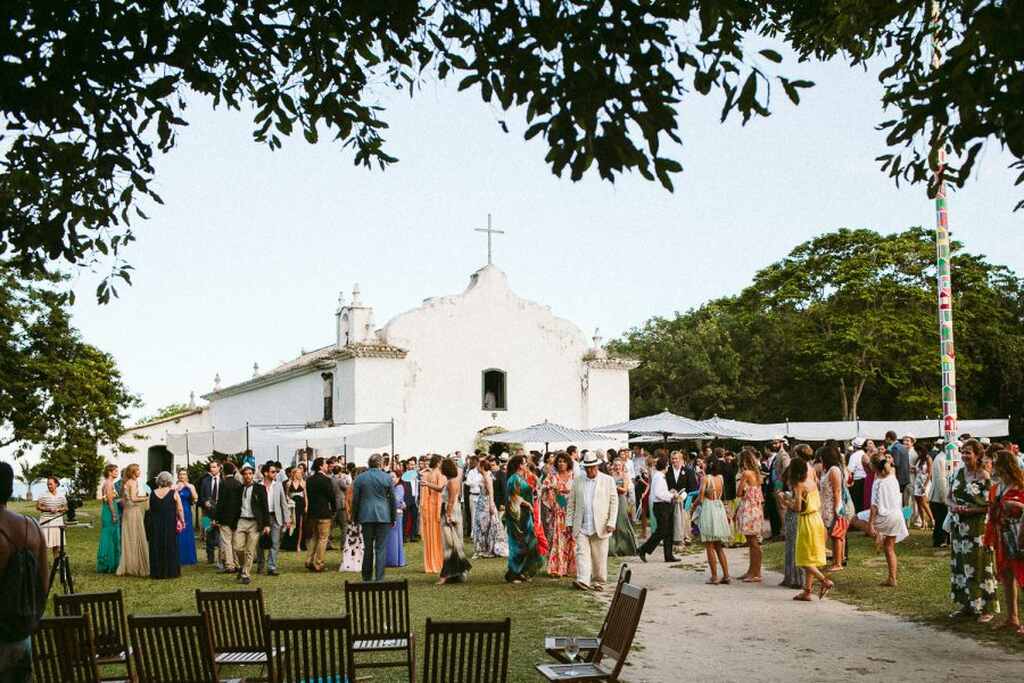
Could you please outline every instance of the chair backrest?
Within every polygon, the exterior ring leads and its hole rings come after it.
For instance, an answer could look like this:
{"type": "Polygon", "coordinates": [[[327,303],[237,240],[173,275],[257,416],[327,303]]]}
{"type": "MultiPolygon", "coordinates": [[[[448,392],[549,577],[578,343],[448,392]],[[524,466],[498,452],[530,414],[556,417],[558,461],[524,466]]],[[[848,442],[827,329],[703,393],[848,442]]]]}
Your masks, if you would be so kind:
{"type": "Polygon", "coordinates": [[[83,593],[54,596],[54,613],[58,616],[88,615],[94,634],[97,653],[100,657],[110,657],[117,656],[128,651],[128,636],[122,590],[107,592],[83,593]]]}
{"type": "Polygon", "coordinates": [[[266,639],[269,644],[268,660],[270,668],[269,679],[271,683],[341,682],[355,679],[348,616],[332,617],[265,619],[266,639]]]}
{"type": "Polygon", "coordinates": [[[617,581],[613,595],[598,634],[598,638],[602,637],[608,625],[609,618],[621,593],[622,586],[631,580],[631,571],[627,563],[623,563],[620,567],[617,581]]]}
{"type": "Polygon", "coordinates": [[[99,683],[100,676],[96,658],[95,640],[88,615],[43,618],[37,631],[32,634],[32,658],[33,680],[37,683],[99,683]]]}
{"type": "Polygon", "coordinates": [[[382,638],[405,638],[410,634],[409,598],[407,580],[400,581],[357,583],[346,581],[344,585],[346,612],[350,620],[351,635],[354,640],[382,638]]]}
{"type": "Polygon", "coordinates": [[[511,624],[511,619],[494,622],[435,622],[428,618],[426,622],[423,683],[504,683],[507,679],[511,624]]]}
{"type": "Polygon", "coordinates": [[[194,615],[144,616],[129,615],[128,622],[135,668],[139,683],[217,683],[218,679],[210,633],[209,615],[205,614],[194,615]]]}
{"type": "Polygon", "coordinates": [[[213,647],[216,653],[231,652],[252,652],[265,653],[267,648],[264,630],[265,609],[261,588],[247,590],[207,591],[196,589],[196,598],[197,612],[209,614],[213,647]]]}
{"type": "Polygon", "coordinates": [[[617,680],[632,644],[642,613],[648,590],[626,583],[621,586],[619,595],[609,612],[606,628],[601,638],[598,650],[594,658],[595,663],[610,658],[616,660],[610,676],[611,680],[617,680]]]}

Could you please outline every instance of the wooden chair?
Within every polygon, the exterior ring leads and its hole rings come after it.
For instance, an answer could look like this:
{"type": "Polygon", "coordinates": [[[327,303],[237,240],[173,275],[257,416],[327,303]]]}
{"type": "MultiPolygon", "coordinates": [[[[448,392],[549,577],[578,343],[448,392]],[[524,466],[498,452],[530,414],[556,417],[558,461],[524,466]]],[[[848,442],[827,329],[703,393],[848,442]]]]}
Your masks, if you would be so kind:
{"type": "Polygon", "coordinates": [[[631,571],[625,562],[620,567],[616,586],[610,603],[599,631],[596,637],[580,636],[545,636],[545,650],[548,655],[560,662],[567,663],[573,663],[564,652],[570,638],[575,638],[579,647],[578,659],[585,662],[592,661],[598,649],[600,640],[606,629],[611,614],[621,593],[621,589],[624,584],[628,583],[631,578],[631,571]]]}
{"type": "Polygon", "coordinates": [[[359,668],[386,668],[403,667],[408,669],[409,681],[415,683],[415,638],[410,626],[408,584],[407,579],[402,581],[357,583],[346,581],[344,585],[346,612],[350,621],[353,656],[361,654],[406,652],[403,660],[373,661],[358,663],[359,668]]]}
{"type": "Polygon", "coordinates": [[[32,660],[33,680],[37,683],[97,683],[101,680],[97,663],[95,640],[88,615],[43,618],[37,631],[32,634],[32,660]]]}
{"type": "Polygon", "coordinates": [[[122,590],[107,592],[54,595],[54,612],[56,616],[69,616],[88,615],[94,635],[98,666],[123,665],[127,679],[134,680],[122,590]]]}
{"type": "Polygon", "coordinates": [[[647,590],[627,583],[622,586],[614,611],[610,612],[605,630],[596,654],[591,662],[582,662],[575,664],[536,664],[537,671],[549,681],[618,681],[636,632],[646,598],[647,590]],[[614,660],[614,665],[609,666],[608,659],[614,660]]]}
{"type": "Polygon", "coordinates": [[[266,666],[272,651],[268,648],[264,626],[265,614],[264,602],[261,588],[249,590],[207,591],[196,589],[197,612],[209,614],[213,647],[217,664],[266,666]]]}
{"type": "Polygon", "coordinates": [[[511,624],[511,620],[483,622],[435,622],[428,618],[426,622],[423,683],[503,683],[507,682],[511,624]]]}
{"type": "Polygon", "coordinates": [[[348,616],[334,617],[265,619],[266,639],[273,651],[280,652],[277,656],[269,657],[269,683],[330,683],[356,680],[348,616]]]}
{"type": "MultiPolygon", "coordinates": [[[[144,616],[129,615],[128,623],[136,672],[140,683],[228,683],[219,679],[218,669],[213,650],[209,615],[204,613],[197,615],[144,616]]],[[[244,679],[231,679],[233,683],[239,683],[244,679]]]]}

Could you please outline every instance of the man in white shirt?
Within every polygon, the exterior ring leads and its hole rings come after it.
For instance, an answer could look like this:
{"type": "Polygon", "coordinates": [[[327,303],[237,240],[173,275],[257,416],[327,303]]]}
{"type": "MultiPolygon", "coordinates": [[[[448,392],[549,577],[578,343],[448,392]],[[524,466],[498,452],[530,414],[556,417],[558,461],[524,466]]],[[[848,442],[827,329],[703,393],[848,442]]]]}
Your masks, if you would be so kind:
{"type": "Polygon", "coordinates": [[[479,470],[479,456],[472,456],[469,460],[470,467],[465,474],[465,485],[468,492],[469,506],[469,530],[475,529],[475,523],[476,505],[482,490],[483,482],[483,477],[479,470]]]}
{"type": "Polygon", "coordinates": [[[608,539],[615,529],[618,510],[618,495],[612,477],[599,471],[600,460],[593,454],[589,452],[581,464],[585,475],[574,478],[566,512],[567,526],[575,541],[577,576],[573,586],[583,590],[601,591],[607,578],[608,539]]]}
{"type": "Polygon", "coordinates": [[[864,490],[866,474],[863,464],[864,446],[867,440],[862,437],[858,437],[852,440],[853,450],[848,459],[847,470],[852,474],[853,482],[849,490],[853,500],[856,511],[860,512],[863,508],[864,490]]]}
{"type": "Polygon", "coordinates": [[[933,541],[933,547],[939,548],[949,546],[949,533],[942,528],[948,513],[947,498],[949,489],[948,478],[949,471],[946,453],[944,449],[944,442],[941,438],[937,444],[939,450],[932,459],[931,474],[931,489],[929,493],[929,506],[934,518],[933,541]]]}
{"type": "Polygon", "coordinates": [[[662,456],[656,463],[651,476],[651,489],[650,496],[653,503],[653,509],[657,523],[655,531],[637,552],[641,561],[646,562],[646,556],[657,548],[659,543],[663,543],[665,562],[674,562],[679,560],[672,555],[673,547],[673,516],[675,496],[669,488],[666,479],[666,471],[668,467],[668,459],[662,456]]]}

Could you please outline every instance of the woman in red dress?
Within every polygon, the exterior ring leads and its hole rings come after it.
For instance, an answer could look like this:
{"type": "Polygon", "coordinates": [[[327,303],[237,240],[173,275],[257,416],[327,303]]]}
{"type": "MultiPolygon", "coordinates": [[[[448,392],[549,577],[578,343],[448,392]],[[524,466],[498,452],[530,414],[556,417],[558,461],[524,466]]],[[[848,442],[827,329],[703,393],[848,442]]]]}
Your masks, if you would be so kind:
{"type": "Polygon", "coordinates": [[[996,568],[997,574],[1003,583],[1007,609],[1007,617],[1004,628],[1012,629],[1024,638],[1024,629],[1021,625],[1018,604],[1019,591],[1024,584],[1024,558],[1018,559],[1010,557],[1004,533],[1008,530],[1017,537],[1017,547],[1021,548],[1024,543],[1024,525],[1021,518],[1024,513],[1024,472],[1020,467],[1016,456],[1007,450],[1000,450],[996,457],[993,471],[1000,484],[990,489],[989,499],[990,503],[984,539],[984,543],[995,550],[996,568]]]}
{"type": "Polygon", "coordinates": [[[537,538],[538,546],[538,551],[542,558],[546,558],[549,551],[549,544],[545,534],[541,520],[540,503],[540,482],[538,477],[533,468],[528,468],[526,477],[527,483],[533,492],[533,503],[534,531],[537,538]]]}

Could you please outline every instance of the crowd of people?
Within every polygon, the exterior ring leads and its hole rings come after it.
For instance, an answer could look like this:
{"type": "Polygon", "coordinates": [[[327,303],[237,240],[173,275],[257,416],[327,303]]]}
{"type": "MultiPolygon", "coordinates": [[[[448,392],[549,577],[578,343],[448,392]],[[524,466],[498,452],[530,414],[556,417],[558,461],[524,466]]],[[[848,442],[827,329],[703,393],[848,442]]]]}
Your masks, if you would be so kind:
{"type": "MultiPolygon", "coordinates": [[[[364,581],[382,581],[386,568],[406,566],[406,542],[422,540],[423,570],[442,584],[466,582],[476,562],[503,561],[507,583],[526,583],[539,574],[564,578],[579,590],[604,590],[609,556],[637,557],[644,562],[661,546],[665,562],[674,562],[684,547],[701,543],[708,559],[708,584],[763,583],[762,542],[784,542],[783,586],[795,589],[793,600],[825,599],[848,560],[847,535],[857,530],[873,537],[887,564],[881,587],[895,588],[899,577],[898,544],[909,536],[908,526],[931,530],[931,544],[950,551],[952,617],[991,622],[1000,611],[999,587],[1008,608],[1004,625],[1022,636],[1017,599],[1024,578],[1024,462],[1016,446],[965,437],[955,445],[963,466],[952,467],[941,441],[928,444],[890,432],[882,442],[858,438],[847,444],[827,442],[816,449],[778,437],[762,448],[705,448],[695,452],[640,448],[588,452],[571,445],[563,451],[429,455],[411,458],[375,453],[361,469],[339,457],[314,457],[311,450],[300,451],[291,467],[268,461],[259,467],[212,459],[198,484],[190,483],[188,471],[161,472],[143,487],[139,465],[105,467],[102,488],[97,572],[168,579],[180,576],[182,567],[197,564],[197,536],[208,564],[248,585],[258,573],[278,577],[280,553],[296,552],[309,572],[327,571],[329,550],[340,551],[336,567],[341,572],[359,572],[364,581]],[[726,547],[749,547],[749,563],[741,576],[731,574],[726,547]]],[[[41,548],[57,554],[66,500],[53,477],[38,502],[41,548]]]]}

